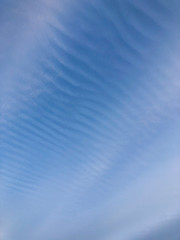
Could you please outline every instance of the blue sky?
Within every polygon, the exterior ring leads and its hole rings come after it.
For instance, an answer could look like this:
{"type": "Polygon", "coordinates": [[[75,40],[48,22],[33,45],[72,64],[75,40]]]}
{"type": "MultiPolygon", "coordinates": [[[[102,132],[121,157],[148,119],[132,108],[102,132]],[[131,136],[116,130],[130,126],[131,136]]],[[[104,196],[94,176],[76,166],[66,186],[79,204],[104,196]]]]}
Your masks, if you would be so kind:
{"type": "Polygon", "coordinates": [[[180,48],[179,44],[180,4],[178,0],[153,0],[149,1],[111,0],[90,1],[86,0],[55,0],[17,1],[1,1],[0,14],[0,108],[1,139],[0,158],[0,239],[5,240],[42,240],[93,240],[160,240],[178,240],[180,236],[178,226],[180,219],[180,191],[179,187],[180,175],[180,126],[179,122],[180,116],[180,48]]]}

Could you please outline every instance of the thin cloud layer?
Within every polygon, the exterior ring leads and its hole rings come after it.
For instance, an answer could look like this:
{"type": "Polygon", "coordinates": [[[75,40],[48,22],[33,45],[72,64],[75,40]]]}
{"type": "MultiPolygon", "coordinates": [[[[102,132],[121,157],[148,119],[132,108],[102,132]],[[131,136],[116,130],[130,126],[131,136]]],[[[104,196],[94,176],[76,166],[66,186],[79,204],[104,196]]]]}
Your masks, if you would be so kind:
{"type": "Polygon", "coordinates": [[[121,0],[111,1],[103,0],[91,2],[86,0],[50,1],[14,1],[2,2],[1,16],[0,61],[2,66],[0,73],[1,144],[0,179],[0,239],[7,240],[13,239],[54,240],[60,239],[75,240],[94,239],[103,240],[166,239],[177,240],[180,236],[178,227],[180,212],[179,204],[180,194],[178,183],[180,179],[179,151],[180,131],[179,121],[180,93],[179,74],[180,51],[179,42],[180,4],[177,0],[171,1],[135,1],[121,0]]]}

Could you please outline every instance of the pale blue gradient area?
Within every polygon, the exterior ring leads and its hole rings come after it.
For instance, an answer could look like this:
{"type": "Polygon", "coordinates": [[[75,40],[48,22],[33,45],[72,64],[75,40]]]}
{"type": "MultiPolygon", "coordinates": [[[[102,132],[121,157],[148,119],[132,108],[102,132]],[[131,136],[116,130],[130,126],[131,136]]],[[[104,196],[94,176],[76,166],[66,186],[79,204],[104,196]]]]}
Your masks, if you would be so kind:
{"type": "Polygon", "coordinates": [[[0,132],[1,136],[0,149],[0,240],[7,240],[131,240],[180,240],[180,234],[180,121],[180,28],[180,2],[176,0],[146,0],[142,1],[118,0],[100,0],[96,1],[82,0],[24,0],[1,1],[0,12],[0,132]]]}

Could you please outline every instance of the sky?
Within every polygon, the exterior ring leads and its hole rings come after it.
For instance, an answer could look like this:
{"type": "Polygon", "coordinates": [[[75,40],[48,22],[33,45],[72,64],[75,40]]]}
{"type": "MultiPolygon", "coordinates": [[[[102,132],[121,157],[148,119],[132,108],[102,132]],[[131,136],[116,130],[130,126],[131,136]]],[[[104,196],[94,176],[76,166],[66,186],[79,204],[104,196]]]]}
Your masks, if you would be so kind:
{"type": "Polygon", "coordinates": [[[179,39],[180,35],[180,2],[176,0],[147,0],[141,1],[115,0],[1,0],[0,9],[0,150],[0,240],[126,240],[180,240],[180,190],[179,186],[180,178],[180,51],[179,39]]]}

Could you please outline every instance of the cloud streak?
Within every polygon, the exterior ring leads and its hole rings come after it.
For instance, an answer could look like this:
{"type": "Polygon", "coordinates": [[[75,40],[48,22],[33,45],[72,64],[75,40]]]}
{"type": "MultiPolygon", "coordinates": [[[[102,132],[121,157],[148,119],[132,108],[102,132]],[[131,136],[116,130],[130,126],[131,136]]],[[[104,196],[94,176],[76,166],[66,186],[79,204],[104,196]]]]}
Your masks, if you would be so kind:
{"type": "Polygon", "coordinates": [[[3,4],[3,8],[13,12],[11,16],[5,14],[0,22],[2,26],[2,36],[0,44],[1,60],[4,68],[0,71],[1,85],[1,133],[0,194],[2,198],[0,202],[0,231],[3,240],[18,239],[63,239],[74,240],[78,239],[121,240],[145,239],[158,229],[163,229],[153,236],[156,240],[165,233],[165,225],[172,234],[172,240],[176,240],[179,231],[171,226],[179,221],[179,203],[180,193],[178,188],[179,174],[179,107],[180,86],[179,81],[179,45],[177,40],[179,35],[179,3],[175,0],[173,6],[170,1],[132,2],[123,0],[90,2],[85,0],[71,1],[40,1],[35,2],[18,1],[16,8],[11,0],[9,5],[3,4]],[[8,38],[16,29],[19,34],[13,38],[8,38]],[[3,51],[10,47],[10,51],[3,51]]]}

